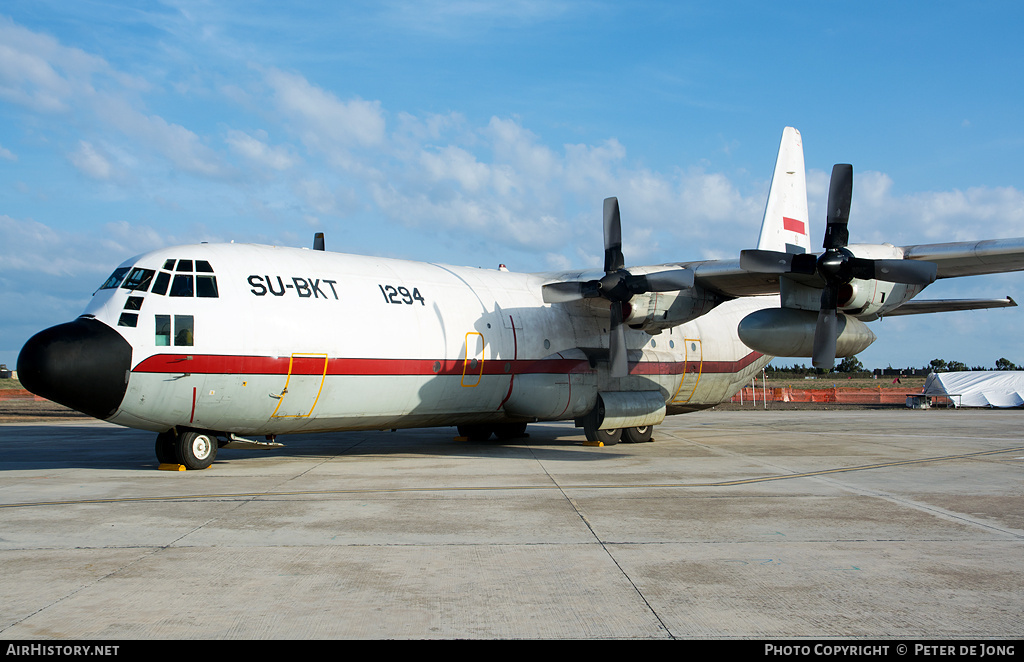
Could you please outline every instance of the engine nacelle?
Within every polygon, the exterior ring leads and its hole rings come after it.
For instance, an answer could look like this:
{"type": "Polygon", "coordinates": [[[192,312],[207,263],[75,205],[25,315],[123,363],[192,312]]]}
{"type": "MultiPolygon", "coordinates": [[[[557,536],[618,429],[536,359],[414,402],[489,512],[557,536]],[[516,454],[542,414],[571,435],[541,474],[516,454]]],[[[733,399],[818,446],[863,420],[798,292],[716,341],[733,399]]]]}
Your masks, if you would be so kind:
{"type": "Polygon", "coordinates": [[[664,329],[680,325],[708,313],[722,301],[721,297],[699,287],[693,287],[688,289],[674,292],[650,293],[635,296],[631,299],[629,313],[624,322],[632,327],[656,334],[664,329]]]}
{"type": "MultiPolygon", "coordinates": [[[[781,308],[770,308],[757,311],[745,317],[738,326],[739,338],[749,347],[766,355],[782,357],[811,357],[813,353],[813,344],[818,313],[812,311],[781,308]]],[[[875,334],[860,320],[840,313],[837,317],[838,335],[836,349],[836,357],[847,357],[856,355],[872,344],[876,338],[875,334]]]]}
{"type": "MultiPolygon", "coordinates": [[[[839,287],[837,305],[841,312],[863,321],[872,321],[910,300],[924,289],[924,285],[909,285],[876,280],[853,279],[839,287]]],[[[821,282],[810,283],[803,279],[784,276],[780,281],[780,295],[783,308],[817,311],[820,307],[821,291],[821,282]]],[[[870,245],[866,243],[847,246],[855,256],[874,260],[903,259],[903,253],[901,249],[890,244],[870,245]]]]}

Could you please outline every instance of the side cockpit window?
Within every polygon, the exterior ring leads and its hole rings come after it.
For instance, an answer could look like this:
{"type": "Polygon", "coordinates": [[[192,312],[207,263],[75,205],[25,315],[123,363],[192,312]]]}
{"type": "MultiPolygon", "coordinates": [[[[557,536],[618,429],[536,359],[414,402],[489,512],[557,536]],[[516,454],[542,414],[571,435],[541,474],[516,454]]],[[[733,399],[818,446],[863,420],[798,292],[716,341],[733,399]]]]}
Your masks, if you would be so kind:
{"type": "Polygon", "coordinates": [[[151,269],[136,268],[131,271],[130,275],[126,278],[121,286],[124,289],[143,292],[147,292],[152,281],[155,271],[151,269]]]}
{"type": "Polygon", "coordinates": [[[119,267],[113,272],[97,291],[117,288],[131,269],[130,267],[119,267]]]}

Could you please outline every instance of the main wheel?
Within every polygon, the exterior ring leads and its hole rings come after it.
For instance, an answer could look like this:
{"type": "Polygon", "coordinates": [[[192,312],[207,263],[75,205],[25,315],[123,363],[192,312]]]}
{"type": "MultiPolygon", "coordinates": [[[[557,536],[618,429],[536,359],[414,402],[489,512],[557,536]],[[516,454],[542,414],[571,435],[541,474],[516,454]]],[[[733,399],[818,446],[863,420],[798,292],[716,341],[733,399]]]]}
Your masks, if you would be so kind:
{"type": "Polygon", "coordinates": [[[651,441],[653,433],[653,426],[648,425],[640,427],[627,428],[623,430],[623,436],[622,441],[626,443],[641,443],[651,441]]]}
{"type": "Polygon", "coordinates": [[[591,442],[600,442],[604,445],[609,446],[617,444],[622,436],[622,429],[599,429],[599,425],[603,421],[605,413],[603,403],[599,397],[596,407],[585,416],[582,422],[586,439],[591,442]]]}
{"type": "Polygon", "coordinates": [[[598,429],[589,425],[585,425],[584,430],[587,440],[593,442],[600,442],[607,446],[616,445],[620,440],[623,433],[623,429],[616,429],[606,430],[598,429]]]}
{"type": "Polygon", "coordinates": [[[218,446],[216,437],[207,433],[192,431],[187,431],[178,435],[175,447],[175,453],[178,463],[191,470],[205,469],[211,465],[216,457],[218,446]]]}

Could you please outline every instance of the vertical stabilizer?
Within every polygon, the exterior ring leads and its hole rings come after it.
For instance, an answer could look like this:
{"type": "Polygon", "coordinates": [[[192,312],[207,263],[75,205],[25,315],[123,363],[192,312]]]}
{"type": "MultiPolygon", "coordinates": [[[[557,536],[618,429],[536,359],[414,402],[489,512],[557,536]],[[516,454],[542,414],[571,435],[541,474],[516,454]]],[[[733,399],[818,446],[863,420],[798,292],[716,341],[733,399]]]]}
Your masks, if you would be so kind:
{"type": "Polygon", "coordinates": [[[810,251],[807,199],[805,171],[801,135],[794,127],[786,127],[783,133],[758,243],[757,249],[796,253],[805,253],[810,251]]]}

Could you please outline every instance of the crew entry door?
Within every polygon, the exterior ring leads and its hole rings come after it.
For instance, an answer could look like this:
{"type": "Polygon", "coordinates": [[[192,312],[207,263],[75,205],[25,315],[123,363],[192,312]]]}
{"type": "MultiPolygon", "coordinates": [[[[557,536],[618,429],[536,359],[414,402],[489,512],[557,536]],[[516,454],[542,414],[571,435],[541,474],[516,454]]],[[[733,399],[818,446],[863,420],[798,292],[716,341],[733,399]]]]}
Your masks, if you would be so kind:
{"type": "Polygon", "coordinates": [[[465,339],[464,354],[461,386],[466,387],[475,387],[479,385],[483,374],[486,348],[484,337],[480,332],[467,332],[465,339]]]}
{"type": "Polygon", "coordinates": [[[692,397],[702,375],[702,347],[700,339],[685,339],[685,353],[684,370],[679,387],[671,400],[671,404],[679,405],[688,403],[692,397]]]}
{"type": "Polygon", "coordinates": [[[274,418],[301,418],[310,416],[316,405],[321,393],[326,374],[328,361],[327,354],[301,353],[293,353],[290,358],[288,374],[282,392],[274,396],[280,400],[272,416],[274,418]]]}

